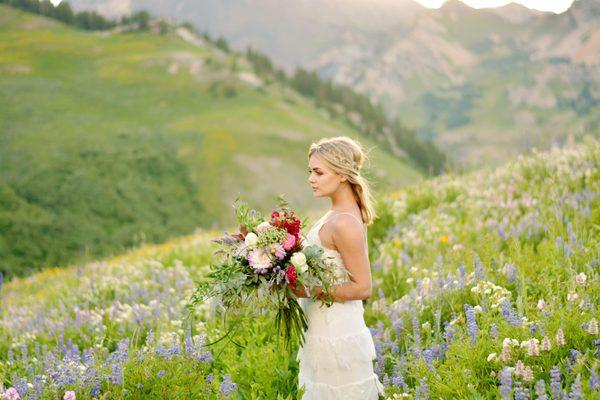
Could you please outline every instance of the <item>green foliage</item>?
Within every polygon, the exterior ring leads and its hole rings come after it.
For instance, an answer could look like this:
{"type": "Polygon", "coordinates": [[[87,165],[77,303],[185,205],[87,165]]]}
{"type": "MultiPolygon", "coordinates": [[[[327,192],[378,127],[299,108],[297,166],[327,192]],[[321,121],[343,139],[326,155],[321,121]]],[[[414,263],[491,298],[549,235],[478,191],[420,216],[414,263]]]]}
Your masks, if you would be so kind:
{"type": "Polygon", "coordinates": [[[61,265],[74,260],[100,256],[120,251],[144,241],[156,242],[166,240],[174,232],[189,232],[197,226],[202,216],[202,208],[196,200],[196,193],[187,175],[187,168],[176,158],[173,147],[160,137],[146,139],[143,144],[128,136],[124,136],[115,148],[82,150],[51,159],[46,163],[39,161],[30,164],[25,174],[18,180],[5,182],[0,188],[3,207],[0,212],[0,270],[6,275],[23,275],[47,266],[61,265]]]}

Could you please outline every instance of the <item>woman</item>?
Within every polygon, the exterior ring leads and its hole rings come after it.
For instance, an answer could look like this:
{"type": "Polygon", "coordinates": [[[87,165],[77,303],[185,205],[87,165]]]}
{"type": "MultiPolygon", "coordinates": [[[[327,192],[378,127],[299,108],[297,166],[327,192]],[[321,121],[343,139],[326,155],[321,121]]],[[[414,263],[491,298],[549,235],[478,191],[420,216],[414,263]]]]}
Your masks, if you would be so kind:
{"type": "Polygon", "coordinates": [[[316,144],[312,144],[309,151],[309,180],[315,197],[330,197],[331,209],[311,228],[303,244],[316,244],[324,248],[325,254],[331,256],[336,268],[348,270],[349,274],[339,274],[346,277],[331,288],[334,304],[330,307],[322,306],[320,301],[314,302],[309,299],[311,294],[320,295],[322,287],[306,287],[296,290],[308,320],[308,328],[305,334],[305,343],[298,351],[299,371],[299,386],[306,388],[302,400],[376,400],[379,393],[383,394],[383,387],[374,373],[372,362],[376,355],[371,334],[364,321],[362,300],[370,297],[372,288],[367,245],[366,227],[375,217],[368,183],[359,173],[366,157],[359,144],[348,137],[337,137],[321,140],[316,144]]]}

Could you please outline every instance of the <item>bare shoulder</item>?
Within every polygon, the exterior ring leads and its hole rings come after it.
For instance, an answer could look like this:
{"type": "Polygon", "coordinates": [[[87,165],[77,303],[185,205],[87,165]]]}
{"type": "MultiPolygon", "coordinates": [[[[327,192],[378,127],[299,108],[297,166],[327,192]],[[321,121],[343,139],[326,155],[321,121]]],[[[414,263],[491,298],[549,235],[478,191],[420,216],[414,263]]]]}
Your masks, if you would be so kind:
{"type": "Polygon", "coordinates": [[[333,232],[334,238],[338,241],[353,241],[357,239],[362,240],[364,233],[364,226],[359,220],[358,216],[355,216],[347,214],[340,214],[335,217],[332,222],[331,227],[333,232]]]}

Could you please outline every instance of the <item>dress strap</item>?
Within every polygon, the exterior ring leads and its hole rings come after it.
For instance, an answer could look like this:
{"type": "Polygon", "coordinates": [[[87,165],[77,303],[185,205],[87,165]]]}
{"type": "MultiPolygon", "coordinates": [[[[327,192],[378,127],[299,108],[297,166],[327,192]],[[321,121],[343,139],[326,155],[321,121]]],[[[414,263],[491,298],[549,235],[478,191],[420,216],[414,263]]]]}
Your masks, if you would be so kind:
{"type": "MultiPolygon", "coordinates": [[[[341,212],[333,214],[333,216],[345,214],[350,215],[356,219],[361,225],[362,226],[364,227],[364,222],[353,214],[348,212],[341,212]]],[[[325,218],[323,222],[322,220],[323,225],[327,220],[331,219],[329,218],[325,218]]]]}

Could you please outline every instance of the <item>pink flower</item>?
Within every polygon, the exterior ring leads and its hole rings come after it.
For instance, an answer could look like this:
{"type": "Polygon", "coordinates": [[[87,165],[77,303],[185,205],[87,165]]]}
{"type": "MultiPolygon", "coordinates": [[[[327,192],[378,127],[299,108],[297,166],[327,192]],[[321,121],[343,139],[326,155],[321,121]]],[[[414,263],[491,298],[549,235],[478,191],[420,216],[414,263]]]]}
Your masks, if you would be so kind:
{"type": "Polygon", "coordinates": [[[453,244],[452,250],[454,251],[458,251],[463,249],[465,247],[461,244],[455,244],[454,246],[453,244]]]}
{"type": "Polygon", "coordinates": [[[262,248],[258,248],[249,252],[247,258],[249,263],[257,272],[261,273],[272,266],[271,260],[266,252],[262,248]]]}
{"type": "Polygon", "coordinates": [[[74,391],[66,391],[63,397],[63,400],[76,400],[76,395],[74,391]]]}
{"type": "Polygon", "coordinates": [[[296,241],[296,237],[293,235],[288,233],[288,235],[287,237],[282,244],[284,249],[289,251],[290,250],[295,246],[296,241]]]}
{"type": "Polygon", "coordinates": [[[261,232],[267,229],[267,228],[271,226],[272,225],[268,222],[264,221],[258,225],[256,229],[257,232],[261,232]]]}
{"type": "Polygon", "coordinates": [[[278,259],[282,260],[281,259],[285,258],[286,252],[283,246],[279,245],[278,244],[275,250],[275,255],[278,259]]]}
{"type": "Polygon", "coordinates": [[[20,398],[20,396],[16,389],[13,386],[5,391],[3,395],[6,399],[11,400],[19,400],[20,398]]]}

